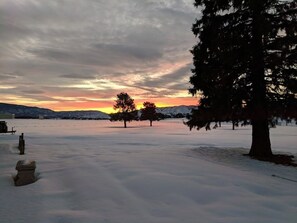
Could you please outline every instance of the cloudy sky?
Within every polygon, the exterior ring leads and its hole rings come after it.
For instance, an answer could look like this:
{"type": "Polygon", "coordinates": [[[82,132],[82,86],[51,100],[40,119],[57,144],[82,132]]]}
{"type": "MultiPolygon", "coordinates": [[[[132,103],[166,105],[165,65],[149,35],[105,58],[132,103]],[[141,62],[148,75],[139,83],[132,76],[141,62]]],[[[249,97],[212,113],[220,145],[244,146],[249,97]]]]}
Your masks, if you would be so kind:
{"type": "Polygon", "coordinates": [[[136,102],[138,106],[145,101],[155,102],[159,106],[182,105],[190,105],[197,104],[197,99],[188,94],[190,70],[192,62],[192,57],[189,51],[196,41],[191,31],[192,24],[199,15],[198,10],[194,8],[192,0],[25,0],[0,0],[0,92],[1,102],[37,106],[49,108],[56,110],[98,110],[110,112],[116,96],[119,92],[127,92],[136,102]]]}

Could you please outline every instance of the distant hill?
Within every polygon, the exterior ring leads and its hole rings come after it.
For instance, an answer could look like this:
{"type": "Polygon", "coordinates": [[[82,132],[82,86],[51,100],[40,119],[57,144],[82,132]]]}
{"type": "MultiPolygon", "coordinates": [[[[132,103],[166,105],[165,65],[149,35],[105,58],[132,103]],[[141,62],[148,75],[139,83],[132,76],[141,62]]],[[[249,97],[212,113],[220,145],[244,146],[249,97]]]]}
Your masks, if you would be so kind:
{"type": "Polygon", "coordinates": [[[27,106],[19,105],[12,104],[0,103],[0,114],[14,114],[16,118],[37,118],[40,116],[38,115],[46,116],[50,116],[48,117],[54,116],[55,112],[49,109],[40,108],[36,107],[31,107],[27,106]]]}
{"type": "Polygon", "coordinates": [[[52,119],[56,118],[61,119],[109,119],[109,115],[100,111],[70,111],[56,112],[52,110],[43,108],[26,106],[20,105],[1,103],[0,104],[0,114],[5,115],[9,115],[14,114],[15,118],[41,118],[52,119]]]}

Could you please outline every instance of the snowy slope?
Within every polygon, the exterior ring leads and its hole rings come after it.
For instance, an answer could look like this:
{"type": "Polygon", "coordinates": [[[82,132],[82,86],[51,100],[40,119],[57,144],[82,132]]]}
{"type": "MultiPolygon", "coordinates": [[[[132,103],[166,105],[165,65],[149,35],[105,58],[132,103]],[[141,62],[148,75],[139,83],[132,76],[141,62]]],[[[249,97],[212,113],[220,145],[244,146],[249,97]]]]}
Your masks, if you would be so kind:
{"type": "Polygon", "coordinates": [[[165,107],[161,107],[156,109],[157,112],[163,114],[163,115],[167,115],[173,117],[174,117],[179,114],[186,116],[188,114],[190,114],[192,109],[197,108],[197,106],[188,106],[180,105],[182,106],[165,107]]]}
{"type": "MultiPolygon", "coordinates": [[[[0,135],[0,223],[61,223],[94,223],[98,222],[121,223],[263,223],[295,223],[297,218],[297,168],[276,165],[250,159],[242,154],[247,152],[251,142],[251,127],[245,127],[232,131],[232,126],[225,124],[221,128],[210,131],[191,131],[178,120],[172,119],[156,122],[154,127],[149,127],[147,122],[131,122],[128,128],[124,129],[121,122],[60,120],[10,120],[8,124],[15,127],[19,133],[25,132],[26,153],[23,157],[17,154],[18,135],[0,135]],[[33,184],[21,187],[13,187],[12,176],[16,173],[15,164],[20,159],[36,160],[39,180],[33,184]]],[[[271,138],[274,151],[297,154],[296,148],[297,126],[281,126],[271,130],[271,138]]]]}

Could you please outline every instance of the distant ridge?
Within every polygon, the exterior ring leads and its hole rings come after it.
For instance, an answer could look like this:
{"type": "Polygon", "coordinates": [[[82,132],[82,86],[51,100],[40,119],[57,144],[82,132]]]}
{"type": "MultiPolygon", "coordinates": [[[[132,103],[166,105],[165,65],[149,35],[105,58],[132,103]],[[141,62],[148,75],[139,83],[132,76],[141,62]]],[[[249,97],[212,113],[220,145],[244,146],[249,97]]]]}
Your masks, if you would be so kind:
{"type": "Polygon", "coordinates": [[[3,115],[10,115],[14,114],[15,118],[31,118],[35,119],[39,118],[52,119],[56,118],[59,119],[110,119],[109,115],[100,111],[67,111],[57,112],[49,109],[29,106],[19,105],[14,104],[0,103],[0,114],[3,115]]]}

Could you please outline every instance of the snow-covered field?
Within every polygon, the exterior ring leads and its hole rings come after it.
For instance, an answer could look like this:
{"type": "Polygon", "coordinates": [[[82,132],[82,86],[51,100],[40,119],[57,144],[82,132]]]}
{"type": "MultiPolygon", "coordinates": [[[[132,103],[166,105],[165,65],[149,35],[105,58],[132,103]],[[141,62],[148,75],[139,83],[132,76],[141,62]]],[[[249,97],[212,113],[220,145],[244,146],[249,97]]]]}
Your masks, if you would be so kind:
{"type": "MultiPolygon", "coordinates": [[[[8,120],[9,127],[15,126],[18,131],[16,135],[0,135],[0,223],[7,223],[106,223],[238,223],[297,223],[297,168],[276,165],[269,163],[252,160],[242,154],[247,153],[251,142],[251,127],[245,127],[232,131],[230,124],[211,131],[190,131],[182,124],[182,120],[167,120],[153,123],[154,127],[149,127],[149,122],[136,122],[128,123],[128,128],[124,129],[121,122],[96,121],[43,120],[8,120]],[[16,174],[15,165],[19,159],[36,160],[39,180],[33,184],[16,188],[13,184],[12,176],[16,174]],[[17,154],[18,136],[23,131],[25,135],[26,145],[26,153],[23,157],[17,154]]],[[[271,139],[274,152],[297,154],[297,126],[282,126],[271,129],[271,139]]]]}

